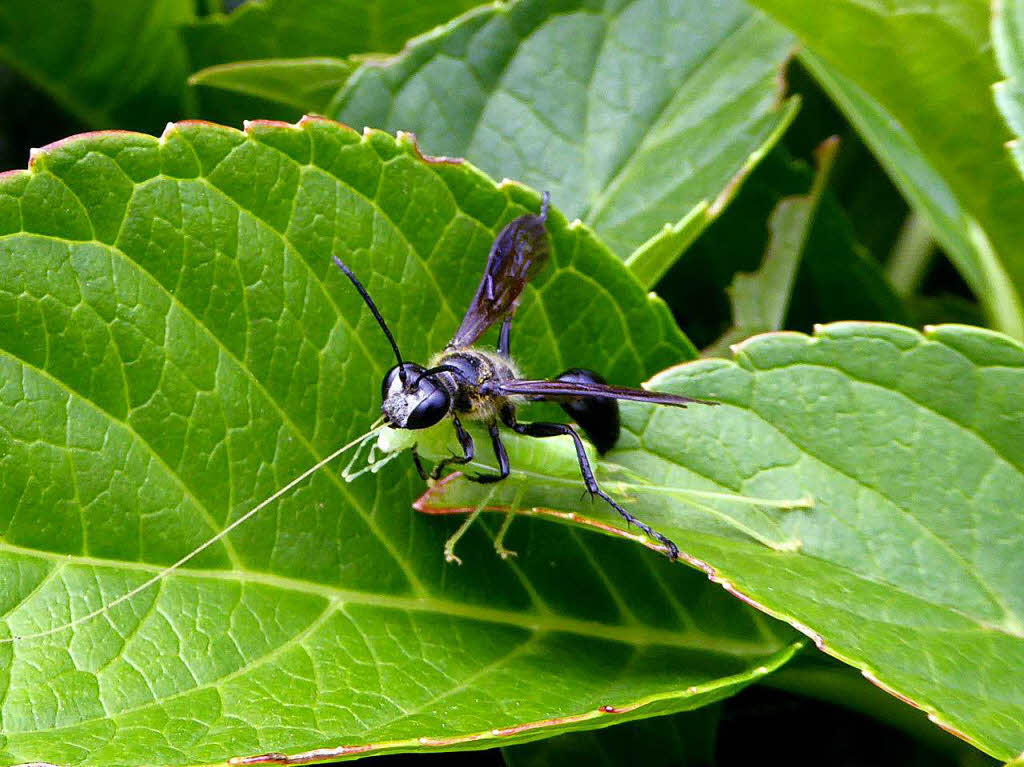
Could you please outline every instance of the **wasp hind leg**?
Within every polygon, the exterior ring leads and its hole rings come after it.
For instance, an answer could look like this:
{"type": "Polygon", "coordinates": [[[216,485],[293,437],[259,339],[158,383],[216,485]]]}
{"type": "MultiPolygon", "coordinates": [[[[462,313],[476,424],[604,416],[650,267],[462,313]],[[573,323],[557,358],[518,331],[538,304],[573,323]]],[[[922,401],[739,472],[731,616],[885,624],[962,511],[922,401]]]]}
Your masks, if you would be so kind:
{"type": "Polygon", "coordinates": [[[540,422],[517,424],[512,413],[503,413],[503,418],[508,426],[521,435],[543,438],[567,434],[574,440],[579,466],[587,491],[593,496],[599,497],[604,501],[630,524],[635,525],[647,535],[663,545],[670,560],[676,560],[679,555],[679,549],[671,540],[651,528],[628,512],[598,486],[581,438],[572,427],[563,424],[540,422]]]}

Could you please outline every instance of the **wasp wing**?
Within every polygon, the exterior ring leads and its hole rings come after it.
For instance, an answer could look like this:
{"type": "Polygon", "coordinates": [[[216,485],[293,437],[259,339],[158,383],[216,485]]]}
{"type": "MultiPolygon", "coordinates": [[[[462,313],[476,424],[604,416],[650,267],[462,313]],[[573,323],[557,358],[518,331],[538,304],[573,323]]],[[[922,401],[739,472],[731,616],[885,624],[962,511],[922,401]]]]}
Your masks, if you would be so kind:
{"type": "Polygon", "coordinates": [[[513,313],[526,283],[533,279],[549,258],[550,248],[545,224],[548,208],[548,194],[544,193],[540,215],[524,215],[506,225],[492,245],[482,279],[458,329],[450,342],[449,347],[470,347],[489,327],[513,313]]]}
{"type": "Polygon", "coordinates": [[[503,381],[492,381],[487,384],[488,391],[501,396],[519,396],[556,401],[593,397],[608,397],[621,400],[628,400],[681,407],[691,404],[718,405],[717,402],[661,392],[629,388],[597,383],[572,381],[514,379],[503,381]]]}

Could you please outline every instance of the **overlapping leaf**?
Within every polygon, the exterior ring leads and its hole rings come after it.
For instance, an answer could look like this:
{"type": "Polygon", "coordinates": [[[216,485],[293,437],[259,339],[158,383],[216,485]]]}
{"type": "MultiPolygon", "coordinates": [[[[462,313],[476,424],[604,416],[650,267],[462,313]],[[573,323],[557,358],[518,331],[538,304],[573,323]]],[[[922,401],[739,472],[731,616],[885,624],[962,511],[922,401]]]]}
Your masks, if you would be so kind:
{"type": "MultiPolygon", "coordinates": [[[[503,223],[539,204],[538,194],[512,184],[498,187],[467,164],[425,161],[410,141],[372,132],[362,136],[327,120],[293,125],[255,123],[244,133],[203,123],[174,125],[159,139],[136,134],[101,134],[69,140],[36,154],[31,170],[0,176],[0,468],[0,688],[3,692],[0,761],[106,765],[212,763],[239,755],[344,746],[404,750],[506,742],[695,707],[726,695],[785,660],[793,650],[790,631],[720,593],[702,577],[636,546],[541,523],[517,525],[512,539],[520,560],[497,560],[479,528],[462,542],[463,568],[444,565],[440,550],[453,525],[409,510],[422,484],[403,462],[348,486],[327,469],[159,585],[93,619],[41,638],[9,642],[10,637],[60,628],[142,583],[374,420],[381,374],[394,360],[377,326],[329,256],[344,256],[372,291],[409,358],[424,360],[447,341],[473,291],[490,242],[503,223]]],[[[587,230],[551,213],[553,264],[526,293],[512,338],[524,369],[542,376],[578,363],[627,384],[694,353],[666,312],[587,230]]]]}
{"type": "MultiPolygon", "coordinates": [[[[684,410],[630,406],[624,408],[628,436],[608,457],[623,470],[606,472],[606,485],[643,502],[646,520],[670,536],[727,587],[812,636],[820,647],[862,670],[868,678],[926,711],[930,718],[993,755],[1008,758],[1024,749],[1024,599],[1023,518],[1024,490],[1024,347],[1003,335],[962,326],[941,326],[923,335],[894,325],[847,323],[824,327],[813,337],[784,332],[756,337],[739,346],[735,361],[711,360],[683,365],[650,381],[653,388],[719,399],[720,407],[684,410]],[[711,498],[687,498],[680,487],[782,499],[810,494],[813,508],[785,511],[711,498]],[[679,513],[688,501],[692,514],[679,513]]],[[[553,479],[541,486],[535,477],[530,484],[502,487],[506,503],[522,491],[522,508],[572,502],[567,482],[553,479]]],[[[432,506],[459,506],[467,483],[452,483],[432,494],[432,506]]]]}
{"type": "Polygon", "coordinates": [[[838,148],[838,140],[833,139],[820,146],[818,153],[818,169],[812,186],[807,195],[785,198],[778,203],[768,223],[771,239],[761,267],[757,272],[736,274],[729,289],[733,310],[733,325],[705,354],[723,355],[731,344],[756,334],[781,329],[789,306],[798,270],[838,148]]]}
{"type": "Polygon", "coordinates": [[[701,228],[677,227],[695,207],[732,195],[741,178],[788,123],[794,104],[781,105],[779,70],[793,43],[789,35],[738,0],[709,6],[692,0],[603,0],[597,4],[575,0],[522,0],[513,4],[486,6],[413,43],[395,59],[368,63],[349,81],[327,113],[349,124],[417,132],[425,152],[466,157],[495,176],[516,178],[548,191],[570,218],[578,217],[593,227],[623,260],[652,237],[668,238],[668,246],[650,248],[643,270],[646,285],[655,280],[701,228]]]}

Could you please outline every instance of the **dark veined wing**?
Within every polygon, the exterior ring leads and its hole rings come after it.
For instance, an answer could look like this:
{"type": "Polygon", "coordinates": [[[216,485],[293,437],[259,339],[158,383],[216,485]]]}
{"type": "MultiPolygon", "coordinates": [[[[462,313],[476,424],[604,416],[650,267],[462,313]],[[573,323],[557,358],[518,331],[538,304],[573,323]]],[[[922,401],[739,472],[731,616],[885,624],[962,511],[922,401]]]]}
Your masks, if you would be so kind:
{"type": "Polygon", "coordinates": [[[486,384],[488,392],[504,396],[523,396],[555,401],[575,398],[598,397],[605,397],[681,407],[691,404],[718,405],[717,402],[693,398],[661,392],[636,389],[596,383],[571,381],[514,379],[505,381],[492,381],[486,384]]]}
{"type": "Polygon", "coordinates": [[[464,347],[472,345],[489,327],[514,312],[519,298],[527,282],[533,278],[547,262],[551,251],[545,226],[549,197],[545,191],[539,215],[528,214],[514,220],[504,227],[492,245],[481,281],[460,325],[448,347],[464,347]]]}

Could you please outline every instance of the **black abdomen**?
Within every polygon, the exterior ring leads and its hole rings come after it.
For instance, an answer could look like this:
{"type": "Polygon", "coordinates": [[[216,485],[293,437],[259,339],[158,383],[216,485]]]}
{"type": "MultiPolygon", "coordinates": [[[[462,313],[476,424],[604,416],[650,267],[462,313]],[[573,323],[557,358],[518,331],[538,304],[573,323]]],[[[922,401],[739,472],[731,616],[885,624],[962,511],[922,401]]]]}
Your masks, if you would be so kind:
{"type": "MultiPolygon", "coordinates": [[[[602,455],[615,445],[620,435],[620,419],[618,401],[610,397],[584,397],[560,402],[561,407],[573,418],[602,455]]],[[[574,382],[607,384],[606,380],[594,371],[578,368],[572,368],[559,375],[557,380],[574,382]]]]}

